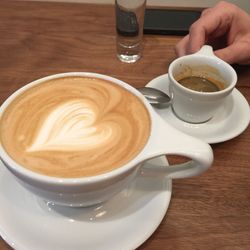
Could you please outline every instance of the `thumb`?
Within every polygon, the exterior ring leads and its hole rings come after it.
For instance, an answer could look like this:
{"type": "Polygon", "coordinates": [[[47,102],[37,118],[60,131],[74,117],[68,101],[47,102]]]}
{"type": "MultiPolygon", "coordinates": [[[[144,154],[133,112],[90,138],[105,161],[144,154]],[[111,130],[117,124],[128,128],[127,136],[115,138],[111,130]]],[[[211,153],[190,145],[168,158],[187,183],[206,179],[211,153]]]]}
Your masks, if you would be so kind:
{"type": "Polygon", "coordinates": [[[220,58],[230,64],[236,64],[234,63],[241,64],[249,64],[250,62],[250,46],[244,43],[234,43],[225,48],[217,50],[214,52],[216,56],[220,58]]]}

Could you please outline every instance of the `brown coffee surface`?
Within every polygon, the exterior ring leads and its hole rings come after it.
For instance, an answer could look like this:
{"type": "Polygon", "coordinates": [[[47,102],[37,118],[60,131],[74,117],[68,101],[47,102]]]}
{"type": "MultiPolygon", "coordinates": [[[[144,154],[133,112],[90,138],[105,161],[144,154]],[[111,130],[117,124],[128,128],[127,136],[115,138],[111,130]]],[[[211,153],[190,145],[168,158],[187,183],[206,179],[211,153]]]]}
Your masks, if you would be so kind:
{"type": "Polygon", "coordinates": [[[179,83],[185,87],[195,91],[204,92],[216,92],[221,90],[225,88],[225,84],[217,80],[210,78],[201,77],[197,76],[189,76],[178,80],[179,83]]]}
{"type": "Polygon", "coordinates": [[[93,176],[108,172],[127,163],[141,151],[148,139],[151,125],[148,112],[143,103],[135,96],[125,89],[111,82],[96,78],[80,77],[67,77],[54,79],[32,87],[21,94],[11,103],[2,115],[0,121],[0,142],[10,156],[22,166],[35,172],[50,176],[69,178],[78,177],[93,176]]]}

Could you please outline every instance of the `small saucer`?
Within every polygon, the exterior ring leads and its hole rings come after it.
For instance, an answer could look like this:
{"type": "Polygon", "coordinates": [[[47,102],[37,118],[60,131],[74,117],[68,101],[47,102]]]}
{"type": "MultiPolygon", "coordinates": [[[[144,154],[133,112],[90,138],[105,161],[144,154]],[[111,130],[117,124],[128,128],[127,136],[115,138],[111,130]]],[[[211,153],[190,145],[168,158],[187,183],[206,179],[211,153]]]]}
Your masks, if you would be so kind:
{"type": "MultiPolygon", "coordinates": [[[[24,189],[0,162],[0,234],[5,241],[12,247],[17,250],[29,249],[44,250],[73,250],[86,249],[90,250],[135,249],[151,236],[161,222],[168,208],[170,201],[172,184],[171,180],[164,177],[150,177],[141,172],[137,179],[127,188],[107,202],[102,204],[86,208],[71,208],[54,205],[39,198],[24,189]]],[[[159,157],[145,163],[144,167],[152,167],[169,166],[165,157],[159,157]]]]}
{"type": "MultiPolygon", "coordinates": [[[[230,96],[229,96],[224,104],[218,111],[212,119],[205,123],[199,124],[193,124],[185,122],[177,118],[173,113],[172,108],[156,109],[156,111],[163,119],[176,128],[185,133],[201,139],[210,144],[217,143],[229,140],[239,135],[248,127],[250,119],[250,112],[249,105],[247,101],[241,93],[236,89],[234,89],[230,96]]],[[[169,83],[168,74],[164,74],[150,81],[146,86],[151,87],[164,91],[162,92],[169,93],[168,88],[169,83]]]]}

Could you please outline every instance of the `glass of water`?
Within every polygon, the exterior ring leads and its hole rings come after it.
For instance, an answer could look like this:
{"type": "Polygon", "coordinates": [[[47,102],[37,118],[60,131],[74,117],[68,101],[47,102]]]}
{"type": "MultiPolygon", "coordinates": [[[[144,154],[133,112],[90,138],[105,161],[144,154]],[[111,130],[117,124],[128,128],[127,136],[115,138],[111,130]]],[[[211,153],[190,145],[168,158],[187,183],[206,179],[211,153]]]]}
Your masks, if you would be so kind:
{"type": "Polygon", "coordinates": [[[146,4],[146,0],[115,0],[116,22],[116,36],[117,56],[122,62],[133,63],[140,59],[142,55],[142,45],[143,31],[145,8],[146,4]]]}

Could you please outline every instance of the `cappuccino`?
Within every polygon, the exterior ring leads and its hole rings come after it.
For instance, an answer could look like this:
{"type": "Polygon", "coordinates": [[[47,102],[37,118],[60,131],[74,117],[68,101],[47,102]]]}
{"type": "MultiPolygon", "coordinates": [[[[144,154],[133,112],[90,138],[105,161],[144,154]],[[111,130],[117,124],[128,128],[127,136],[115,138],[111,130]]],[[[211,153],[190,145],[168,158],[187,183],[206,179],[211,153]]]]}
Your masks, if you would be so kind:
{"type": "Polygon", "coordinates": [[[140,99],[124,88],[112,82],[98,78],[71,76],[49,80],[33,86],[20,94],[14,99],[1,115],[0,122],[0,141],[4,149],[17,163],[30,170],[47,176],[69,178],[93,176],[109,172],[122,166],[134,158],[143,148],[149,137],[151,126],[150,118],[146,108],[140,99]]]}

